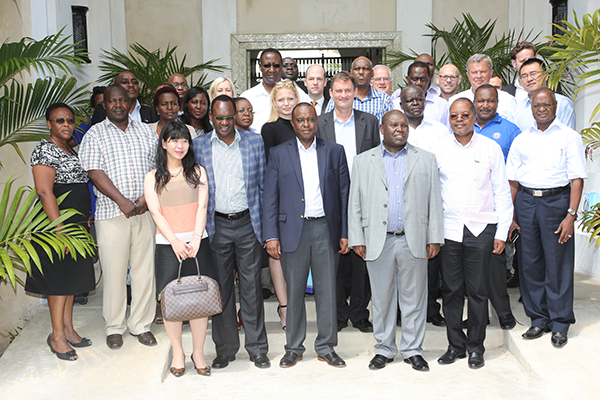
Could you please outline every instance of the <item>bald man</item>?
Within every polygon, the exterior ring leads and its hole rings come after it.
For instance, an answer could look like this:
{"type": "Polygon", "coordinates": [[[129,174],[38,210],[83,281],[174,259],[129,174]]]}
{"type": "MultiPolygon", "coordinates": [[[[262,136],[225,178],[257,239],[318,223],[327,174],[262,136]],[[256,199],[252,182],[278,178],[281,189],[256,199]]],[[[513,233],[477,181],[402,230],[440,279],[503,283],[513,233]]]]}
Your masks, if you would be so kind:
{"type": "Polygon", "coordinates": [[[324,88],[328,85],[328,81],[325,75],[325,72],[322,66],[316,64],[309,67],[306,72],[306,78],[303,79],[306,90],[313,106],[317,112],[317,115],[321,115],[326,106],[326,102],[329,101],[329,92],[324,88]]]}
{"type": "Polygon", "coordinates": [[[451,97],[455,95],[462,80],[460,72],[456,66],[452,64],[447,64],[440,68],[439,73],[436,77],[436,81],[440,89],[440,97],[441,97],[448,101],[451,97]]]}

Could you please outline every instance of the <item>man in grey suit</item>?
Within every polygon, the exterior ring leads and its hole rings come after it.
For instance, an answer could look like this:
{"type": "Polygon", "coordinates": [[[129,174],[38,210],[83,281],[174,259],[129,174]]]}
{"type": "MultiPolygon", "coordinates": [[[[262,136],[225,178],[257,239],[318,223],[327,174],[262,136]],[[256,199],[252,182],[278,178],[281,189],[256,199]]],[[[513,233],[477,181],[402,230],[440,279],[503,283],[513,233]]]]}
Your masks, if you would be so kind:
{"type": "MultiPolygon", "coordinates": [[[[350,167],[355,156],[380,144],[380,138],[377,118],[371,114],[353,109],[353,103],[357,93],[356,78],[346,70],[336,74],[332,80],[332,88],[330,94],[335,106],[334,110],[319,116],[317,137],[323,139],[335,142],[343,146],[348,164],[350,167]]],[[[336,294],[337,298],[337,327],[338,331],[348,326],[348,319],[352,321],[353,326],[363,332],[373,332],[372,325],[369,321],[369,312],[367,307],[371,297],[368,277],[365,262],[355,254],[351,252],[341,256],[337,276],[336,294]],[[350,301],[348,304],[345,285],[346,275],[351,275],[350,296],[350,301]]]]}
{"type": "Polygon", "coordinates": [[[422,356],[422,348],[426,327],[427,297],[427,260],[436,256],[444,240],[442,203],[437,163],[434,155],[407,143],[409,128],[407,117],[399,111],[393,110],[384,115],[380,129],[383,135],[383,147],[379,146],[357,156],[354,161],[348,207],[349,245],[357,255],[366,260],[371,285],[375,346],[375,356],[370,362],[369,369],[380,369],[393,360],[398,351],[395,341],[396,331],[396,307],[398,303],[402,313],[402,337],[400,345],[400,352],[406,363],[410,363],[415,370],[427,371],[429,366],[422,356]]]}

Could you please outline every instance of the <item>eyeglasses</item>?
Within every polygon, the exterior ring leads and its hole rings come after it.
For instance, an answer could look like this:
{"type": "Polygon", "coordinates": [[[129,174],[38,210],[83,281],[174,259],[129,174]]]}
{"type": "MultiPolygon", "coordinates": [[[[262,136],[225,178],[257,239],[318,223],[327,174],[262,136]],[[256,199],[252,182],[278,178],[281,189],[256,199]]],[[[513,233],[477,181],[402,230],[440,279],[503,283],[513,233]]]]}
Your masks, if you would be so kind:
{"type": "Polygon", "coordinates": [[[375,77],[371,79],[374,82],[378,82],[382,81],[384,82],[391,81],[391,78],[389,77],[375,77]]]}
{"type": "Polygon", "coordinates": [[[180,83],[175,83],[171,85],[172,87],[177,89],[177,88],[181,87],[182,88],[187,88],[188,86],[189,85],[185,83],[179,84],[180,83]]]}
{"type": "Polygon", "coordinates": [[[527,80],[529,78],[535,79],[542,73],[539,71],[533,71],[529,73],[525,73],[519,76],[519,78],[523,80],[527,80]]]}
{"type": "Polygon", "coordinates": [[[545,103],[543,104],[538,104],[532,105],[532,109],[537,110],[541,108],[549,109],[554,105],[550,103],[545,103]]]}
{"type": "Polygon", "coordinates": [[[299,66],[295,63],[283,63],[283,67],[285,68],[289,67],[296,68],[299,66]]]}
{"type": "Polygon", "coordinates": [[[281,67],[281,64],[261,64],[262,67],[268,70],[269,69],[271,68],[278,69],[281,67]]]}
{"type": "Polygon", "coordinates": [[[465,113],[461,113],[463,114],[451,114],[449,117],[450,120],[456,120],[460,117],[464,120],[468,119],[474,114],[465,113]]]}
{"type": "Polygon", "coordinates": [[[237,113],[241,115],[248,113],[252,115],[254,115],[255,114],[253,110],[254,109],[241,109],[237,110],[237,113]]]}
{"type": "Polygon", "coordinates": [[[215,120],[220,121],[227,120],[225,121],[230,121],[234,120],[235,116],[225,116],[227,117],[221,116],[214,116],[215,120]]]}
{"type": "Polygon", "coordinates": [[[438,75],[438,79],[439,78],[442,80],[448,80],[453,81],[458,79],[460,77],[457,75],[438,75]]]}
{"type": "Polygon", "coordinates": [[[69,124],[70,125],[74,125],[75,123],[75,119],[72,119],[59,118],[55,119],[50,119],[48,120],[56,123],[59,125],[63,125],[65,122],[69,124]]]}

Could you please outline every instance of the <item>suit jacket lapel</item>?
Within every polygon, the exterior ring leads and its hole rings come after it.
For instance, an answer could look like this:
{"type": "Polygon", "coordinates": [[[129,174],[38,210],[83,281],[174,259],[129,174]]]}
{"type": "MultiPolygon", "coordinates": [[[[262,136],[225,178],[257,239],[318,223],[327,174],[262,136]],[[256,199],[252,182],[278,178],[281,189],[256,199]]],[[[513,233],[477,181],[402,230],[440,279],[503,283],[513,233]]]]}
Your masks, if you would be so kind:
{"type": "Polygon", "coordinates": [[[387,180],[383,163],[383,158],[381,146],[379,146],[372,150],[371,155],[372,155],[371,160],[379,177],[387,188],[387,180]]]}
{"type": "Polygon", "coordinates": [[[304,193],[303,181],[300,162],[299,155],[299,151],[297,147],[298,141],[294,140],[289,142],[288,150],[291,163],[293,169],[297,178],[299,186],[302,190],[302,193],[304,193]]]}
{"type": "Polygon", "coordinates": [[[242,161],[244,176],[244,180],[246,185],[248,185],[250,172],[249,169],[249,143],[240,132],[240,140],[239,144],[242,161]]]}
{"type": "Polygon", "coordinates": [[[361,146],[364,137],[366,125],[365,124],[364,117],[357,114],[356,110],[354,111],[355,123],[355,129],[356,135],[355,133],[356,143],[356,151],[359,155],[362,150],[361,146]]]}
{"type": "Polygon", "coordinates": [[[324,197],[324,190],[325,176],[327,161],[327,157],[328,153],[322,140],[315,138],[316,142],[317,140],[316,146],[318,166],[319,178],[321,193],[324,197]]]}
{"type": "Polygon", "coordinates": [[[405,183],[407,179],[415,166],[419,156],[417,150],[412,146],[407,143],[407,153],[406,170],[404,179],[405,183]]]}
{"type": "Polygon", "coordinates": [[[333,114],[326,114],[323,116],[324,120],[324,132],[323,132],[326,140],[330,140],[331,141],[336,142],[335,131],[335,127],[333,114]]]}

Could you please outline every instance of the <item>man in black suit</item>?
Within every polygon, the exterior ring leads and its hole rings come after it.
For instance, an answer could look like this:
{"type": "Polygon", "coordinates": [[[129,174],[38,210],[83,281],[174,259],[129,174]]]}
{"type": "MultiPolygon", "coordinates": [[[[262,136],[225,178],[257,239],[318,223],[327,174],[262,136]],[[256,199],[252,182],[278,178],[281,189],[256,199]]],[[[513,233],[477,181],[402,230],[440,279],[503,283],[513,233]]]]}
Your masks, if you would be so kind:
{"type": "Polygon", "coordinates": [[[316,110],[318,115],[320,115],[324,112],[330,98],[329,95],[329,90],[327,90],[328,82],[323,67],[317,64],[309,66],[306,72],[306,78],[304,78],[305,89],[311,99],[311,103],[316,110]]]}
{"type": "Polygon", "coordinates": [[[263,235],[269,255],[275,259],[280,259],[287,286],[288,298],[285,354],[279,363],[282,368],[292,367],[301,359],[306,347],[302,346],[306,335],[306,322],[304,292],[310,267],[313,273],[316,302],[318,334],[315,341],[315,350],[319,359],[334,367],[344,367],[346,362],[333,351],[337,343],[335,303],[335,281],[338,253],[344,254],[349,252],[347,234],[347,208],[349,185],[349,177],[346,159],[342,146],[326,140],[315,138],[317,127],[317,114],[309,103],[299,103],[292,112],[292,124],[297,137],[271,149],[265,180],[263,203],[263,235]]]}
{"type": "MultiPolygon", "coordinates": [[[[356,81],[353,75],[343,70],[333,77],[330,95],[334,103],[334,110],[324,114],[319,118],[317,137],[335,142],[343,146],[350,167],[355,156],[380,144],[380,137],[377,117],[371,114],[353,109],[353,104],[357,91],[356,81]]],[[[340,263],[337,278],[337,327],[339,331],[348,326],[348,318],[352,321],[353,326],[364,332],[373,332],[373,328],[369,318],[368,304],[371,297],[370,286],[365,261],[352,252],[340,257],[340,263]],[[346,275],[351,276],[350,293],[350,301],[348,304],[345,287],[346,275]]]]}
{"type": "MultiPolygon", "coordinates": [[[[125,88],[127,92],[130,103],[129,106],[129,116],[134,120],[146,123],[153,123],[159,120],[159,118],[154,108],[140,104],[138,100],[139,92],[140,89],[139,82],[133,73],[125,71],[116,76],[115,83],[125,88]]],[[[106,112],[104,107],[97,107],[94,112],[91,122],[91,126],[106,119],[106,112]]]]}

